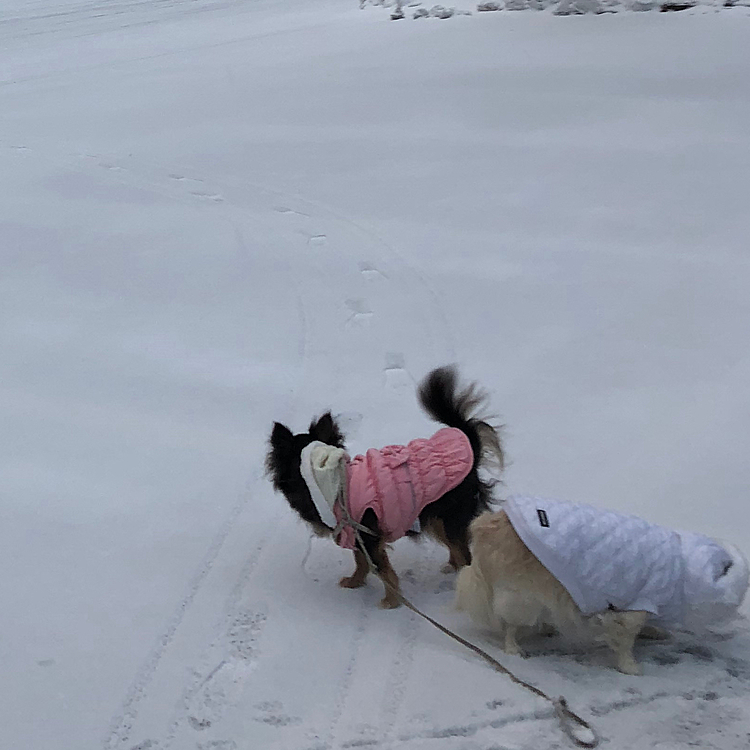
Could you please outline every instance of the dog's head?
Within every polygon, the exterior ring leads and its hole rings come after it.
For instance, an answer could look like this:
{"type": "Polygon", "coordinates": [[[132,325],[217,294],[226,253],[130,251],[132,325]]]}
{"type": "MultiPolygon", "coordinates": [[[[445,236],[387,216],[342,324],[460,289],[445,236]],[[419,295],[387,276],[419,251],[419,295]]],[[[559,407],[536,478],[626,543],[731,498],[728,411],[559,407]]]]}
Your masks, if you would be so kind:
{"type": "MultiPolygon", "coordinates": [[[[714,626],[721,626],[735,617],[747,591],[750,578],[750,571],[747,560],[740,550],[731,544],[707,539],[707,543],[692,543],[692,554],[687,560],[685,575],[685,590],[690,606],[684,625],[693,630],[709,630],[714,626]]],[[[683,544],[690,539],[691,535],[683,534],[683,544]]]]}
{"type": "Polygon", "coordinates": [[[269,441],[270,447],[266,457],[266,468],[275,489],[282,493],[291,507],[305,521],[311,525],[318,535],[328,535],[331,529],[323,523],[316,509],[300,469],[301,456],[303,449],[313,441],[319,441],[340,448],[344,448],[344,437],[338,425],[329,411],[312,421],[306,433],[295,434],[283,424],[275,421],[269,441]]]}

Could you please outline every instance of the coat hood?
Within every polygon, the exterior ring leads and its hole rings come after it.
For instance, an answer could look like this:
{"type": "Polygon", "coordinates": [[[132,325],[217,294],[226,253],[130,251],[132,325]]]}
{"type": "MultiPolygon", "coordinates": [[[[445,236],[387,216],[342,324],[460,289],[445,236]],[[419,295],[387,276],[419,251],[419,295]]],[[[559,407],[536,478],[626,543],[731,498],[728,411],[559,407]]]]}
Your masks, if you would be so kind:
{"type": "Polygon", "coordinates": [[[742,603],[750,580],[750,572],[747,559],[734,545],[726,542],[720,542],[698,534],[682,532],[681,536],[683,555],[685,562],[685,588],[686,600],[690,602],[690,608],[685,617],[685,625],[692,629],[706,629],[712,625],[720,625],[733,617],[742,603]]]}

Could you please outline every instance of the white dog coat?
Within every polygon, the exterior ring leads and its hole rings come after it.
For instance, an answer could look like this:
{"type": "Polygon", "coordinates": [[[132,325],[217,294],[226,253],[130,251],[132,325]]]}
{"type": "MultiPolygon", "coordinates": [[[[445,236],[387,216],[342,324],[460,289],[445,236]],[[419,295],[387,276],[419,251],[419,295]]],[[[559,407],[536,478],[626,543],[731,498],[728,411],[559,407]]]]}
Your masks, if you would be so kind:
{"type": "Polygon", "coordinates": [[[663,623],[701,625],[726,619],[736,612],[748,587],[748,565],[742,554],[730,545],[723,546],[708,537],[698,534],[673,531],[638,518],[579,504],[524,496],[513,496],[506,501],[504,508],[515,530],[528,548],[564,587],[584,614],[594,614],[609,609],[646,611],[663,623]],[[702,618],[698,623],[691,615],[702,618]]]}

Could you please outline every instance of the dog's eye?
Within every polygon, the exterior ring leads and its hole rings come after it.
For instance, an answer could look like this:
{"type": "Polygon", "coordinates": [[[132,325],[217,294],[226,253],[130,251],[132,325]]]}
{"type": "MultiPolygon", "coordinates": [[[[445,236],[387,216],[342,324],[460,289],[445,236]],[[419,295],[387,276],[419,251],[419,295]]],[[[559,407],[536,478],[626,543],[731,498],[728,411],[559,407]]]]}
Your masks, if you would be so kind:
{"type": "Polygon", "coordinates": [[[724,566],[720,577],[726,575],[732,567],[734,562],[730,561],[724,565],[724,566]]]}

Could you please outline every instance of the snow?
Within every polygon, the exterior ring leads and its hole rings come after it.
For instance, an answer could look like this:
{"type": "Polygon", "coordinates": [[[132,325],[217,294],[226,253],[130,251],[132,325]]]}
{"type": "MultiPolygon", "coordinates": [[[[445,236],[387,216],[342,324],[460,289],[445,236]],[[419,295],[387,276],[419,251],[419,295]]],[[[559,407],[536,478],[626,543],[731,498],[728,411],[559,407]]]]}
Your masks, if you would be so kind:
{"type": "MultiPolygon", "coordinates": [[[[588,502],[728,539],[749,551],[750,283],[748,196],[750,105],[747,8],[560,18],[550,13],[494,13],[390,22],[388,9],[339,0],[4,0],[0,14],[0,352],[0,513],[0,662],[3,672],[0,748],[46,750],[219,750],[378,747],[414,750],[569,747],[546,706],[405,610],[380,611],[380,583],[352,592],[335,586],[353,562],[329,541],[311,539],[262,474],[265,442],[273,419],[299,429],[327,407],[343,415],[352,452],[429,434],[435,428],[417,408],[413,385],[433,366],[456,361],[465,376],[485,384],[503,421],[510,464],[501,493],[534,493],[588,502]]],[[[557,639],[539,641],[528,660],[503,656],[492,639],[450,608],[452,578],[439,572],[446,553],[432,544],[396,543],[392,557],[408,597],[551,695],[563,694],[613,748],[746,748],[750,729],[750,633],[743,619],[728,633],[700,639],[686,633],[638,648],[645,676],[627,677],[609,669],[606,652],[557,639]]]]}

